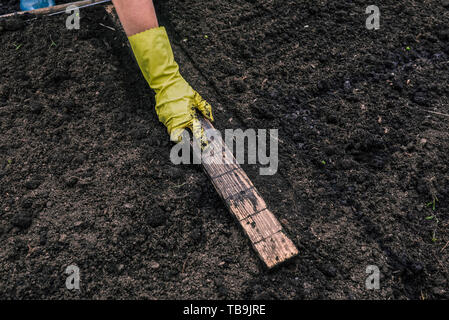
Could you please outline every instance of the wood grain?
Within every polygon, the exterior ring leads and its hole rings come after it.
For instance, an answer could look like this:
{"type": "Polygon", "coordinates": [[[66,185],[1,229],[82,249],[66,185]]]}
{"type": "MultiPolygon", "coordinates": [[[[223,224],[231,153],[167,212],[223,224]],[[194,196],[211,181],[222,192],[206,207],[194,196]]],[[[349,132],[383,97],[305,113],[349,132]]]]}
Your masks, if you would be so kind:
{"type": "Polygon", "coordinates": [[[281,225],[277,219],[267,207],[266,203],[244,171],[237,162],[221,137],[213,134],[213,140],[208,136],[208,132],[216,131],[212,124],[206,119],[202,118],[200,120],[209,144],[202,152],[203,168],[211,180],[217,192],[223,200],[230,212],[238,222],[251,242],[253,247],[267,268],[272,268],[290,259],[298,254],[298,250],[291,240],[287,237],[281,225]]]}

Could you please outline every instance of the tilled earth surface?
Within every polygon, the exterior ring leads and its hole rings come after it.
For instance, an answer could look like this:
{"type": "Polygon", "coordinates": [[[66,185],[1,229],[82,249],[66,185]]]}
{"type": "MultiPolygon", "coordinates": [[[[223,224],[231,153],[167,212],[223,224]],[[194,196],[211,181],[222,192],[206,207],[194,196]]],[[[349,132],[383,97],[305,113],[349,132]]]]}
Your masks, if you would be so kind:
{"type": "Polygon", "coordinates": [[[101,7],[82,12],[81,30],[66,30],[64,17],[38,19],[34,21],[10,20],[0,22],[0,286],[1,298],[119,298],[362,299],[448,299],[449,183],[449,96],[449,18],[447,1],[378,1],[382,19],[379,31],[365,29],[367,1],[216,1],[158,1],[157,6],[162,24],[168,28],[184,77],[214,106],[217,128],[242,128],[279,129],[279,172],[273,176],[258,176],[258,165],[244,167],[301,252],[292,262],[270,272],[265,271],[199,166],[173,166],[169,159],[171,145],[164,128],[155,117],[153,96],[128,51],[124,35],[103,26],[113,26],[101,7]],[[65,288],[65,267],[75,264],[81,269],[81,291],[73,292],[65,288]],[[369,264],[380,268],[380,290],[367,290],[365,284],[369,264]]]}

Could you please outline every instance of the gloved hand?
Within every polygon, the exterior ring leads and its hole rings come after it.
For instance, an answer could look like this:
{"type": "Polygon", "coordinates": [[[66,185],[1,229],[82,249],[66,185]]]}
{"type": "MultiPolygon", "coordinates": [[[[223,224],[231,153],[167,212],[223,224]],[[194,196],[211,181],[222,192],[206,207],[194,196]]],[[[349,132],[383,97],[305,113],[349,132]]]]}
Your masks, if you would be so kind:
{"type": "Polygon", "coordinates": [[[175,62],[168,36],[164,27],[153,28],[129,37],[130,43],[139,66],[145,78],[156,94],[156,111],[161,122],[167,127],[171,140],[175,142],[180,142],[182,132],[185,128],[189,128],[193,130],[194,120],[197,116],[197,109],[205,117],[213,122],[212,110],[210,105],[195,91],[191,87],[180,74],[178,64],[175,62]]]}

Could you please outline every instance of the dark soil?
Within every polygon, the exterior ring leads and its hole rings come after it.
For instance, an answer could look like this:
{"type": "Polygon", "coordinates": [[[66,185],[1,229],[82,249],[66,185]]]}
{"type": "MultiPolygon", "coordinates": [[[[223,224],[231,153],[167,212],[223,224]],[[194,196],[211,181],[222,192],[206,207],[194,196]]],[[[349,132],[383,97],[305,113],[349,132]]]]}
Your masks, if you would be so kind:
{"type": "Polygon", "coordinates": [[[6,14],[8,13],[20,11],[20,0],[2,0],[0,4],[0,15],[6,14]]]}
{"type": "Polygon", "coordinates": [[[275,176],[258,176],[258,166],[244,167],[301,252],[298,258],[276,270],[267,273],[199,166],[173,166],[169,159],[171,144],[153,109],[153,95],[128,52],[125,36],[99,25],[113,26],[101,7],[82,12],[81,31],[66,31],[64,17],[43,18],[32,22],[9,20],[0,24],[0,298],[123,298],[356,299],[448,299],[449,221],[449,117],[429,112],[449,113],[449,36],[448,1],[377,1],[382,14],[380,30],[370,31],[365,28],[365,1],[217,1],[169,0],[157,3],[160,19],[169,31],[184,77],[214,106],[217,128],[279,128],[280,168],[275,176]],[[65,268],[75,263],[81,270],[81,290],[73,293],[65,288],[65,268]],[[381,270],[380,290],[365,290],[366,266],[377,265],[381,270]]]}

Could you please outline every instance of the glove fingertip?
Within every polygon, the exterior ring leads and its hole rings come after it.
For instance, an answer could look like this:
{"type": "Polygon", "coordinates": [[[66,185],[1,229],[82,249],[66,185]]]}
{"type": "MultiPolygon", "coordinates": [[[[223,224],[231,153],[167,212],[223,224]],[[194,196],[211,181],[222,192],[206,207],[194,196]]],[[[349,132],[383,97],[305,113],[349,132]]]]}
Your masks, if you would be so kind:
{"type": "Polygon", "coordinates": [[[212,110],[210,109],[202,109],[204,110],[200,110],[202,114],[204,117],[212,122],[214,122],[214,119],[212,114],[212,110]]]}

